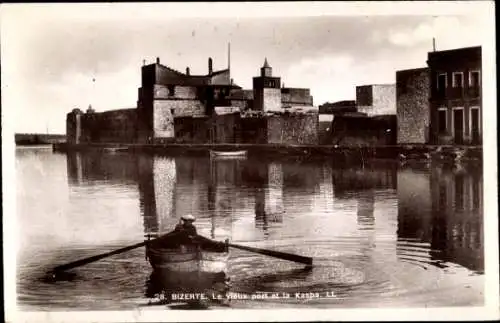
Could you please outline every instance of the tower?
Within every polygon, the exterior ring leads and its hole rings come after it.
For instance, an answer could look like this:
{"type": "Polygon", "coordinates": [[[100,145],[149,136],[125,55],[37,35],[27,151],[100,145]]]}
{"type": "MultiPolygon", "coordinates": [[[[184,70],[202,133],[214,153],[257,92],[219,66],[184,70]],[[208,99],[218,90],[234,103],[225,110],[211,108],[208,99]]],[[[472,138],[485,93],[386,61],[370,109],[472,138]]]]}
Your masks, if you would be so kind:
{"type": "Polygon", "coordinates": [[[260,76],[253,78],[254,104],[254,110],[266,111],[281,111],[282,106],[281,103],[281,81],[279,77],[272,77],[272,68],[269,64],[266,57],[263,65],[260,70],[260,76]]]}

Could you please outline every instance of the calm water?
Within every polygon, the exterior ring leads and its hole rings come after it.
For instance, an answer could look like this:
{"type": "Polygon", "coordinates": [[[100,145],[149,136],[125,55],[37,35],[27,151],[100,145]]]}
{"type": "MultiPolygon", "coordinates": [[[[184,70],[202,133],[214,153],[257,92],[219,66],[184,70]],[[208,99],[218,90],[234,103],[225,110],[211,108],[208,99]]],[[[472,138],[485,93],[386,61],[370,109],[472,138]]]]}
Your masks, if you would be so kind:
{"type": "Polygon", "coordinates": [[[404,167],[391,163],[374,162],[360,166],[341,166],[331,161],[309,163],[290,160],[281,161],[245,160],[212,160],[201,157],[157,157],[124,153],[92,154],[57,154],[46,148],[18,148],[16,152],[17,214],[20,242],[18,250],[18,304],[24,310],[99,309],[130,309],[146,305],[152,300],[146,291],[152,270],[145,258],[145,249],[141,248],[74,269],[71,279],[54,282],[44,280],[44,274],[54,266],[142,241],[146,233],[169,232],[182,214],[195,214],[198,233],[219,240],[228,238],[235,243],[315,257],[312,271],[291,262],[231,249],[228,273],[232,282],[231,291],[240,293],[285,292],[292,294],[290,299],[233,301],[230,306],[255,308],[300,306],[313,307],[430,306],[483,305],[483,225],[482,170],[480,166],[409,165],[404,167]],[[293,297],[295,292],[317,292],[321,298],[299,299],[293,297]]]}

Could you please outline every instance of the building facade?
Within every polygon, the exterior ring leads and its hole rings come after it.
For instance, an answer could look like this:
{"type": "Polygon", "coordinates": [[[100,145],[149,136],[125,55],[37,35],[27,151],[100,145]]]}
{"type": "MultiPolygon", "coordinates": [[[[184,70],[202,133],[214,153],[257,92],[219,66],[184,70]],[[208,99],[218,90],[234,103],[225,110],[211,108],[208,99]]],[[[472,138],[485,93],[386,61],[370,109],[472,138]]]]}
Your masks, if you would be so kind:
{"type": "Polygon", "coordinates": [[[426,144],[429,140],[430,109],[429,105],[430,87],[430,73],[428,68],[420,68],[416,69],[396,71],[396,90],[397,112],[397,144],[426,144]]]}
{"type": "Polygon", "coordinates": [[[427,62],[430,72],[430,142],[434,144],[481,144],[482,130],[481,64],[481,47],[471,47],[452,50],[429,52],[427,62]]]}
{"type": "Polygon", "coordinates": [[[98,113],[88,110],[85,114],[78,108],[67,114],[67,132],[68,142],[73,144],[88,143],[170,143],[174,142],[191,143],[235,143],[239,142],[260,143],[317,143],[318,113],[313,106],[313,99],[308,88],[281,88],[281,78],[272,75],[272,69],[266,58],[259,77],[253,78],[253,90],[243,89],[235,84],[230,76],[229,62],[226,70],[213,71],[213,59],[208,58],[208,73],[204,75],[192,75],[188,66],[184,73],[161,64],[158,57],[155,63],[142,66],[141,73],[141,86],[138,90],[137,108],[133,109],[107,111],[98,113]],[[249,128],[263,126],[263,130],[249,128]],[[260,134],[254,138],[248,134],[260,134]]]}
{"type": "Polygon", "coordinates": [[[368,115],[368,116],[391,115],[396,115],[396,89],[395,84],[378,84],[374,85],[356,86],[356,101],[357,111],[368,115]]]}
{"type": "Polygon", "coordinates": [[[142,67],[142,79],[141,86],[138,91],[138,100],[137,104],[139,124],[138,131],[138,142],[160,142],[164,139],[175,139],[174,118],[179,117],[194,117],[211,116],[215,106],[230,106],[229,96],[232,90],[241,88],[232,84],[230,77],[230,68],[218,71],[213,71],[213,59],[208,58],[208,75],[191,75],[189,66],[184,74],[180,72],[161,64],[158,58],[155,64],[146,65],[142,67]]]}

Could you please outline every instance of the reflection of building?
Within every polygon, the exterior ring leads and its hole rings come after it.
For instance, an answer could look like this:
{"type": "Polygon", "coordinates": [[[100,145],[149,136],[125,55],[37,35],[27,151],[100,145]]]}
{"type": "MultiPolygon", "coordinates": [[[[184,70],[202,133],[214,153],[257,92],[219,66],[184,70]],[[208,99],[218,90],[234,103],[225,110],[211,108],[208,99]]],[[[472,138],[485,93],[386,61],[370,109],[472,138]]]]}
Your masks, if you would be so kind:
{"type": "Polygon", "coordinates": [[[335,195],[340,198],[353,193],[365,190],[379,190],[396,189],[397,185],[397,168],[386,165],[383,167],[363,168],[333,169],[332,174],[332,179],[335,195]]]}
{"type": "Polygon", "coordinates": [[[156,158],[152,156],[144,155],[138,155],[138,168],[140,173],[139,182],[139,194],[141,209],[143,213],[144,221],[145,233],[163,233],[170,230],[178,219],[175,215],[174,193],[176,189],[176,172],[175,163],[172,159],[162,158],[156,158]]]}
{"type": "Polygon", "coordinates": [[[241,187],[241,175],[240,171],[242,160],[212,160],[209,162],[210,168],[207,173],[210,175],[208,187],[208,207],[212,218],[211,222],[212,228],[212,234],[216,235],[216,228],[223,228],[230,234],[229,230],[233,214],[244,208],[244,202],[240,195],[239,187],[241,187]]]}
{"type": "Polygon", "coordinates": [[[405,241],[414,240],[430,243],[430,256],[432,260],[456,263],[473,270],[482,271],[484,267],[483,242],[482,181],[481,170],[471,169],[466,172],[462,171],[453,171],[440,168],[436,168],[430,174],[402,173],[398,178],[398,197],[399,201],[398,216],[398,239],[405,241]]]}
{"type": "Polygon", "coordinates": [[[66,155],[67,159],[67,174],[69,183],[77,185],[82,183],[83,179],[82,157],[80,153],[69,153],[66,155]]]}
{"type": "Polygon", "coordinates": [[[156,204],[156,198],[154,180],[154,173],[153,169],[154,160],[152,156],[146,155],[140,155],[137,160],[137,165],[139,172],[139,179],[138,183],[139,195],[139,201],[141,213],[143,217],[144,233],[147,234],[157,234],[161,231],[156,204]]]}
{"type": "Polygon", "coordinates": [[[197,217],[203,217],[207,216],[206,211],[208,204],[207,196],[209,188],[210,174],[210,169],[204,158],[176,157],[175,159],[177,183],[174,195],[175,217],[179,219],[182,215],[191,214],[197,217]]]}
{"type": "Polygon", "coordinates": [[[438,169],[433,172],[433,179],[431,185],[432,198],[433,226],[440,228],[432,234],[431,249],[442,250],[442,255],[436,254],[435,257],[447,261],[455,262],[474,270],[482,271],[484,267],[483,242],[482,182],[482,175],[477,171],[469,173],[458,172],[454,174],[438,169]]]}
{"type": "Polygon", "coordinates": [[[333,199],[334,197],[332,179],[332,175],[331,168],[326,165],[322,165],[321,170],[321,176],[320,181],[318,185],[317,190],[314,195],[314,209],[318,212],[329,214],[333,213],[334,207],[334,203],[333,199]]]}
{"type": "Polygon", "coordinates": [[[70,183],[79,184],[87,182],[104,182],[109,184],[114,183],[120,183],[124,185],[137,182],[138,174],[136,164],[136,157],[128,154],[102,154],[91,152],[81,153],[77,152],[67,153],[67,161],[68,179],[70,183]]]}
{"type": "Polygon", "coordinates": [[[398,188],[397,192],[398,198],[398,236],[402,237],[427,241],[430,239],[431,217],[431,206],[430,175],[426,172],[416,172],[412,170],[400,170],[397,176],[398,188]]]}
{"type": "Polygon", "coordinates": [[[71,185],[103,185],[115,188],[117,183],[120,187],[129,186],[138,188],[140,210],[143,217],[145,233],[155,233],[167,231],[177,220],[173,217],[174,207],[174,195],[176,178],[174,161],[172,159],[158,158],[146,155],[118,154],[74,153],[67,153],[68,179],[71,185]]]}
{"type": "Polygon", "coordinates": [[[262,186],[258,188],[255,194],[255,201],[256,225],[264,224],[264,228],[267,227],[268,223],[276,222],[281,223],[283,220],[284,205],[283,204],[283,176],[282,165],[277,163],[271,163],[267,165],[267,178],[263,179],[262,186]]]}
{"type": "Polygon", "coordinates": [[[360,242],[359,242],[362,247],[364,255],[371,256],[374,248],[376,247],[375,242],[376,238],[375,217],[375,193],[373,189],[368,189],[360,192],[356,195],[357,205],[357,220],[358,228],[360,236],[360,242]]]}
{"type": "Polygon", "coordinates": [[[481,47],[470,47],[443,51],[429,52],[427,61],[430,71],[430,106],[431,110],[430,131],[430,139],[432,143],[447,143],[451,141],[457,144],[468,143],[481,143],[481,137],[482,103],[481,96],[481,47]]]}
{"type": "Polygon", "coordinates": [[[374,230],[375,219],[374,215],[375,203],[375,199],[374,190],[367,190],[360,192],[357,196],[358,205],[357,206],[357,218],[358,226],[363,230],[374,230]]]}
{"type": "Polygon", "coordinates": [[[322,175],[319,168],[315,165],[306,163],[297,163],[290,162],[282,164],[283,176],[283,193],[284,205],[293,209],[293,213],[309,213],[313,210],[314,204],[314,194],[317,192],[322,175]]]}

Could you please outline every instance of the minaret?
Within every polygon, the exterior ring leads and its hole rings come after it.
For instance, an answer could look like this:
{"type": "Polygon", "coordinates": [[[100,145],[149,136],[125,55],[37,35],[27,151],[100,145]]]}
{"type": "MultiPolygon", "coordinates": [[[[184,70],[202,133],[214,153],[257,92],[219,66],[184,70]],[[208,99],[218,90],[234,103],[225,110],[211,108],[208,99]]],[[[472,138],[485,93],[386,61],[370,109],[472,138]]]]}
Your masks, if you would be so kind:
{"type": "Polygon", "coordinates": [[[281,103],[281,79],[278,77],[272,77],[272,68],[268,62],[266,57],[264,63],[260,70],[260,77],[253,77],[254,105],[253,109],[263,111],[281,111],[282,106],[281,103]]]}
{"type": "Polygon", "coordinates": [[[261,69],[261,77],[272,77],[272,69],[269,64],[267,60],[267,58],[265,58],[264,64],[262,68],[261,69]]]}

